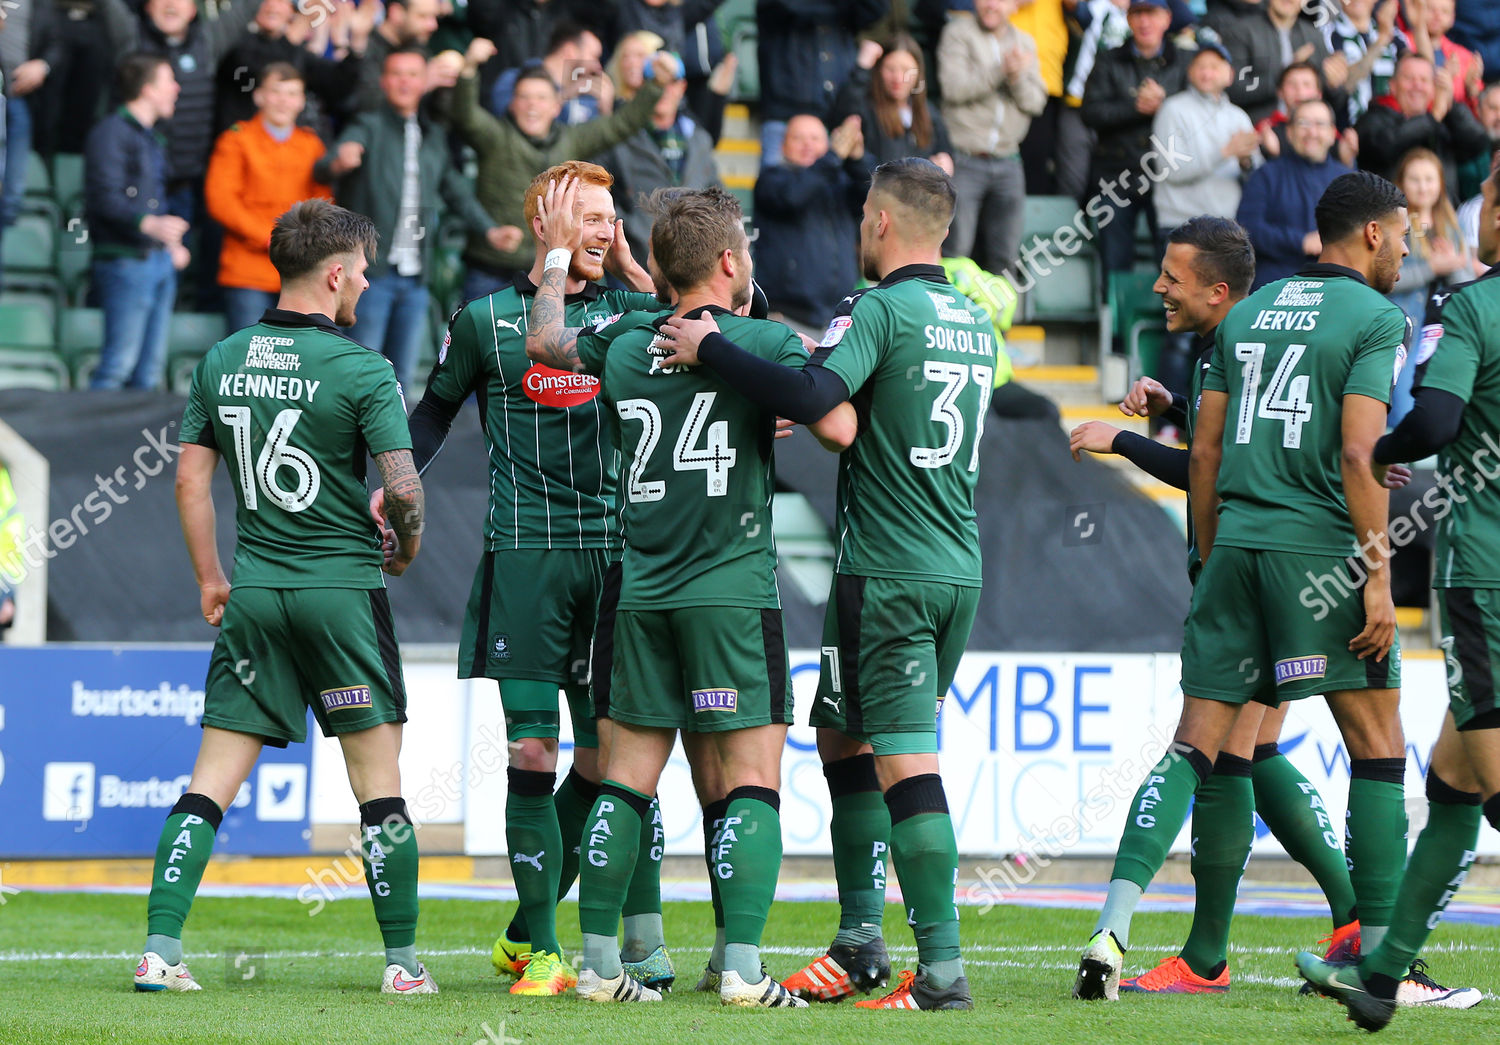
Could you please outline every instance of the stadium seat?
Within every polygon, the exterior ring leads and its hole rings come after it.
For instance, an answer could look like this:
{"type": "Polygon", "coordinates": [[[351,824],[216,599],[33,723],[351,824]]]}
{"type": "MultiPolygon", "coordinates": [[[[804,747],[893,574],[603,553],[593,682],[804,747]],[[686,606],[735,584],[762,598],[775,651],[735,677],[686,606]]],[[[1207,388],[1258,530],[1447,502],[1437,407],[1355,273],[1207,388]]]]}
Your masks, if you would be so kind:
{"type": "Polygon", "coordinates": [[[53,198],[64,214],[70,217],[80,216],[82,212],[84,188],[84,167],[82,155],[63,153],[58,153],[53,157],[52,178],[52,188],[53,198]]]}
{"type": "Polygon", "coordinates": [[[1131,381],[1140,376],[1154,376],[1157,371],[1165,330],[1160,298],[1151,290],[1160,271],[1156,268],[1139,264],[1132,271],[1111,273],[1108,287],[1114,337],[1128,357],[1131,381]]]}
{"type": "Polygon", "coordinates": [[[88,227],[83,218],[75,216],[67,219],[60,231],[55,262],[55,273],[68,304],[82,304],[89,281],[92,248],[88,227]]]}
{"type": "Polygon", "coordinates": [[[69,307],[61,312],[58,323],[57,349],[71,373],[75,387],[86,387],[87,378],[98,361],[103,338],[103,314],[100,308],[77,308],[69,307]]]}
{"type": "Polygon", "coordinates": [[[1059,229],[1072,228],[1074,252],[1070,254],[1058,248],[1036,254],[1036,261],[1028,267],[1031,272],[1023,272],[1017,284],[1023,291],[1020,322],[1039,324],[1054,322],[1095,323],[1098,319],[1099,291],[1093,241],[1078,235],[1075,219],[1079,211],[1076,201],[1067,196],[1030,196],[1026,198],[1021,245],[1024,256],[1035,240],[1051,241],[1059,229]]]}
{"type": "Polygon", "coordinates": [[[21,387],[61,389],[69,386],[69,371],[61,357],[54,350],[54,335],[50,302],[43,298],[41,302],[17,302],[14,295],[7,295],[0,303],[0,387],[21,387]]]}
{"type": "MultiPolygon", "coordinates": [[[[54,329],[59,308],[56,298],[49,293],[42,291],[7,290],[0,294],[0,311],[26,312],[37,316],[37,322],[54,329]]],[[[45,341],[29,340],[24,343],[30,345],[35,344],[50,347],[55,343],[50,335],[45,341]]]]}
{"type": "Polygon", "coordinates": [[[167,381],[169,390],[185,395],[191,383],[191,375],[199,360],[219,341],[229,333],[224,315],[220,313],[174,312],[170,319],[167,355],[167,381]]]}
{"type": "Polygon", "coordinates": [[[759,100],[758,31],[755,14],[755,0],[726,0],[717,10],[716,17],[726,50],[733,52],[739,58],[735,82],[730,95],[732,101],[754,102],[759,100]]]}
{"type": "Polygon", "coordinates": [[[44,159],[37,152],[33,151],[28,154],[28,164],[25,188],[26,195],[31,195],[51,198],[53,194],[52,179],[44,159]]]}
{"type": "Polygon", "coordinates": [[[6,273],[46,274],[51,275],[55,272],[54,261],[57,237],[55,225],[38,214],[23,214],[4,232],[3,241],[4,264],[6,273]]]}

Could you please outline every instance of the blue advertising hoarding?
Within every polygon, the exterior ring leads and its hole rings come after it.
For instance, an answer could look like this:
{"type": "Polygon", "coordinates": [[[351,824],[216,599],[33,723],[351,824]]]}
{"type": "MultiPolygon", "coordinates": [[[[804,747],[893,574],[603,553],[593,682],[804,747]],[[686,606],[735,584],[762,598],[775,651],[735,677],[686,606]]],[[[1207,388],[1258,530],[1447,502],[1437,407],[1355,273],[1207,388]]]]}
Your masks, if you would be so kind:
{"type": "MultiPolygon", "coordinates": [[[[152,856],[162,823],[188,784],[200,741],[208,647],[142,648],[68,647],[0,648],[0,802],[7,811],[7,829],[0,837],[0,857],[152,856]]],[[[214,847],[217,854],[270,855],[307,853],[310,849],[311,745],[303,744],[281,749],[267,747],[222,822],[214,847]]]]}

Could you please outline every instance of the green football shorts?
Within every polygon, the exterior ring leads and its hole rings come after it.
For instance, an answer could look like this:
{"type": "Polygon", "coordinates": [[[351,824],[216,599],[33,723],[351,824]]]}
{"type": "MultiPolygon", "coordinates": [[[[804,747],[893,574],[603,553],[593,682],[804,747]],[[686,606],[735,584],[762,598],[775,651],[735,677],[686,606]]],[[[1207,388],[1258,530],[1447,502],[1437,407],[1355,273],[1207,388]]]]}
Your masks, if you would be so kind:
{"type": "Polygon", "coordinates": [[[618,609],[615,617],[613,666],[608,716],[615,721],[647,727],[678,728],[691,732],[718,732],[792,721],[793,703],[789,686],[789,663],[780,610],[737,607],[688,607],[662,611],[618,609]]]}
{"type": "Polygon", "coordinates": [[[825,616],[819,686],[809,721],[811,726],[835,729],[852,738],[872,744],[877,754],[936,753],[936,717],[965,651],[978,606],[981,589],[941,582],[922,582],[840,574],[835,576],[825,616]]]}
{"type": "Polygon", "coordinates": [[[269,746],[283,747],[306,739],[306,707],[311,707],[324,736],[352,733],[388,722],[406,722],[406,701],[399,654],[386,589],[309,588],[289,589],[234,587],[226,607],[207,675],[203,724],[262,737],[269,746]]]}
{"type": "Polygon", "coordinates": [[[1496,699],[1496,679],[1500,674],[1500,592],[1494,589],[1438,588],[1437,592],[1442,646],[1447,664],[1450,707],[1459,730],[1500,728],[1500,708],[1496,699]]]}
{"type": "Polygon", "coordinates": [[[1347,558],[1323,554],[1306,554],[1222,546],[1215,548],[1193,590],[1182,653],[1182,690],[1187,695],[1241,704],[1255,698],[1270,703],[1347,690],[1400,688],[1400,639],[1383,660],[1359,659],[1347,645],[1365,626],[1362,579],[1351,571],[1347,558]],[[1274,697],[1263,693],[1267,681],[1275,685],[1274,697]]]}
{"type": "Polygon", "coordinates": [[[566,685],[587,686],[589,679],[589,651],[597,617],[600,590],[611,552],[600,549],[517,549],[485,552],[478,565],[472,585],[460,641],[459,678],[528,679],[566,685]]]}

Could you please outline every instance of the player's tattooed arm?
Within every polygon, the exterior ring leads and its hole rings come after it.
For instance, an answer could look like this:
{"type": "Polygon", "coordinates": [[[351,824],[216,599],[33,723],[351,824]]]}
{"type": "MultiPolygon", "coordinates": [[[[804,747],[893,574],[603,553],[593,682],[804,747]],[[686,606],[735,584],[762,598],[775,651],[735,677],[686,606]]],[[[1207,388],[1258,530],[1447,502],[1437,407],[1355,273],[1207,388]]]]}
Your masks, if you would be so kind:
{"type": "Polygon", "coordinates": [[[384,504],[388,526],[393,533],[396,544],[393,555],[383,568],[394,576],[402,573],[415,557],[419,549],[425,511],[425,497],[421,480],[409,450],[400,449],[385,452],[375,455],[375,462],[381,474],[385,493],[384,504]]]}
{"type": "Polygon", "coordinates": [[[583,367],[577,352],[577,338],[582,328],[571,328],[564,326],[566,269],[556,267],[545,270],[532,305],[525,351],[531,359],[557,369],[568,371],[581,371],[583,367]]]}
{"type": "Polygon", "coordinates": [[[577,338],[581,328],[569,328],[564,325],[565,297],[571,256],[581,243],[582,235],[581,209],[576,178],[566,177],[560,182],[550,182],[538,201],[538,213],[541,241],[546,250],[544,268],[528,321],[527,354],[532,359],[560,370],[579,371],[583,369],[577,353],[577,338]],[[564,253],[569,259],[560,264],[555,262],[564,253]]]}

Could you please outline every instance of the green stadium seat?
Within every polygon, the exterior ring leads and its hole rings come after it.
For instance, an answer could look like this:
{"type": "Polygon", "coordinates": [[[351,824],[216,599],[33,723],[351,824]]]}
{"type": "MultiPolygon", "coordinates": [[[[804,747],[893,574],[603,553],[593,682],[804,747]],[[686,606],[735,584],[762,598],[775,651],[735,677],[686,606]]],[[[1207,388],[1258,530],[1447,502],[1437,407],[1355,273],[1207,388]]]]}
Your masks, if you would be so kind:
{"type": "Polygon", "coordinates": [[[214,345],[229,333],[224,315],[219,313],[173,312],[169,326],[167,356],[167,385],[170,390],[179,394],[186,394],[190,386],[192,373],[198,362],[214,345]]]}
{"type": "Polygon", "coordinates": [[[87,378],[98,361],[103,339],[103,314],[100,308],[66,308],[60,313],[58,323],[57,349],[72,375],[74,387],[86,387],[87,378]]]}
{"type": "Polygon", "coordinates": [[[55,272],[69,304],[82,304],[89,280],[92,248],[87,225],[82,217],[71,217],[62,227],[58,240],[58,247],[55,263],[55,272]]]}
{"type": "Polygon", "coordinates": [[[29,153],[25,189],[25,194],[46,197],[52,197],[52,179],[45,161],[37,152],[33,151],[29,153]]]}
{"type": "Polygon", "coordinates": [[[16,302],[13,295],[7,295],[0,303],[0,387],[67,388],[69,381],[69,371],[61,357],[54,350],[54,334],[49,300],[43,308],[36,303],[16,302]]]}
{"type": "Polygon", "coordinates": [[[59,359],[49,353],[14,353],[0,349],[0,389],[27,388],[45,391],[62,391],[69,387],[68,372],[59,359]]]}
{"type": "Polygon", "coordinates": [[[59,153],[53,157],[52,178],[52,186],[53,198],[65,214],[71,217],[81,215],[84,190],[84,166],[82,156],[77,154],[59,153]]]}
{"type": "MultiPolygon", "coordinates": [[[[0,312],[28,313],[36,316],[38,323],[54,329],[58,312],[58,302],[52,294],[41,291],[7,290],[0,294],[0,312]]],[[[54,342],[50,336],[45,342],[32,339],[22,342],[28,346],[44,344],[50,348],[54,342]]]]}
{"type": "Polygon", "coordinates": [[[22,214],[12,226],[5,230],[3,238],[4,264],[6,272],[54,274],[55,270],[54,262],[57,244],[56,225],[37,214],[22,214]]]}
{"type": "Polygon", "coordinates": [[[1023,213],[1022,254],[1024,260],[1035,241],[1053,242],[1059,229],[1072,229],[1072,236],[1063,240],[1072,253],[1063,250],[1060,245],[1032,254],[1036,261],[1028,265],[1023,259],[1022,271],[1014,282],[1023,294],[1017,322],[1040,324],[1051,322],[1093,323],[1098,321],[1100,294],[1093,241],[1078,233],[1076,220],[1079,210],[1076,201],[1067,196],[1027,196],[1023,213]]]}
{"type": "Polygon", "coordinates": [[[1165,339],[1165,327],[1160,299],[1152,289],[1159,272],[1158,268],[1139,264],[1132,271],[1111,273],[1108,284],[1110,308],[1113,319],[1113,336],[1126,352],[1129,363],[1131,378],[1156,374],[1162,345],[1165,339]]]}

